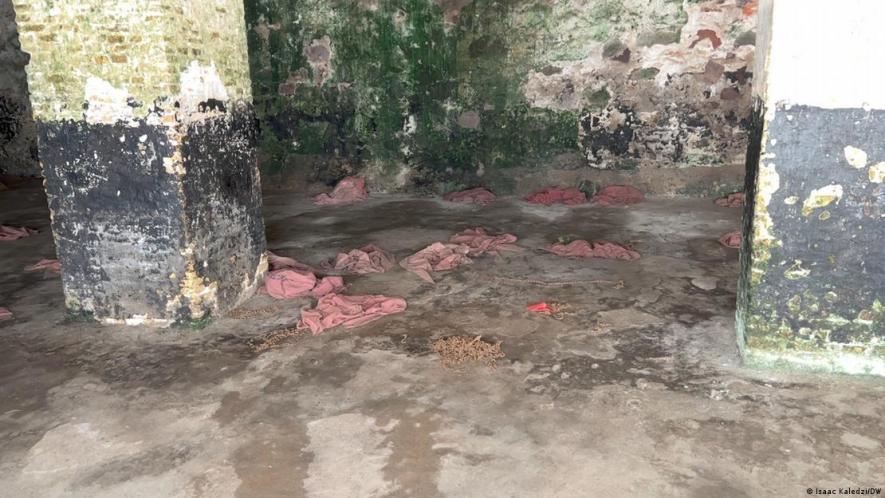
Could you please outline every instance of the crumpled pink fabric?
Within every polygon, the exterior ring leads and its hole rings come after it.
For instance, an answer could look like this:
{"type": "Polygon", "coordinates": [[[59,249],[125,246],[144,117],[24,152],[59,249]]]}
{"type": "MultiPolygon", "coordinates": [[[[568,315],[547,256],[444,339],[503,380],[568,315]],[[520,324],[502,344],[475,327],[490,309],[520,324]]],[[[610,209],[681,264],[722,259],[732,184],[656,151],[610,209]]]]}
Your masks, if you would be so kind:
{"type": "Polygon", "coordinates": [[[11,241],[25,238],[37,233],[37,231],[26,227],[11,227],[13,226],[0,225],[0,241],[11,241]]]}
{"type": "Polygon", "coordinates": [[[309,293],[315,297],[320,297],[333,292],[343,291],[345,286],[342,278],[337,276],[328,276],[318,280],[312,268],[291,258],[283,257],[267,251],[268,262],[270,270],[265,277],[265,289],[268,294],[277,299],[290,299],[306,295],[309,293]]]}
{"type": "Polygon", "coordinates": [[[742,235],[741,231],[734,231],[726,234],[719,238],[719,242],[724,246],[730,248],[740,248],[741,244],[742,235]]]}
{"type": "Polygon", "coordinates": [[[394,267],[396,263],[394,258],[390,253],[371,244],[358,249],[354,249],[347,253],[339,253],[334,260],[323,264],[323,268],[357,274],[382,273],[387,271],[394,267]]]}
{"type": "Polygon", "coordinates": [[[452,269],[462,264],[469,264],[473,261],[466,255],[470,252],[470,247],[460,244],[447,244],[436,242],[400,262],[401,266],[407,270],[414,273],[427,282],[434,283],[432,276],[433,272],[448,270],[452,269]]]}
{"type": "Polygon", "coordinates": [[[368,198],[368,194],[365,185],[365,179],[351,176],[343,179],[336,185],[331,194],[320,194],[314,197],[314,203],[318,205],[339,205],[362,201],[368,198]]]}
{"type": "Polygon", "coordinates": [[[452,192],[444,195],[443,199],[450,202],[469,203],[484,204],[492,202],[496,199],[495,194],[484,188],[478,187],[457,192],[452,192]]]}
{"type": "Polygon", "coordinates": [[[548,206],[554,204],[576,205],[586,203],[587,201],[586,195],[580,190],[574,187],[562,187],[555,186],[544,188],[536,191],[523,199],[529,203],[542,204],[548,206]]]}
{"type": "Polygon", "coordinates": [[[718,206],[725,207],[738,208],[743,207],[744,203],[744,192],[736,192],[727,195],[727,196],[716,199],[715,202],[718,206]]]}
{"type": "Polygon", "coordinates": [[[640,254],[619,244],[611,242],[599,242],[591,243],[584,240],[576,240],[566,244],[552,244],[544,249],[560,256],[579,257],[588,257],[623,260],[633,260],[640,259],[640,254]]]}
{"type": "Polygon", "coordinates": [[[24,271],[34,271],[43,270],[52,272],[60,274],[61,270],[60,262],[56,259],[41,259],[40,261],[32,265],[25,267],[24,271]]]}
{"type": "Polygon", "coordinates": [[[454,244],[459,244],[469,246],[468,256],[477,256],[486,253],[491,253],[497,255],[498,251],[516,251],[520,248],[514,243],[519,239],[515,235],[506,233],[497,235],[491,235],[483,228],[474,228],[465,230],[452,236],[449,241],[454,244]]]}
{"type": "Polygon", "coordinates": [[[632,204],[641,202],[645,200],[644,194],[639,190],[631,186],[617,185],[611,185],[603,188],[597,192],[595,196],[591,199],[591,202],[608,206],[615,206],[632,204]]]}
{"type": "Polygon", "coordinates": [[[347,328],[351,328],[368,323],[389,315],[405,311],[407,307],[406,301],[402,298],[377,295],[344,296],[339,294],[332,293],[321,297],[314,308],[302,311],[297,327],[299,329],[309,329],[314,335],[318,335],[327,329],[342,325],[347,328]]]}
{"type": "Polygon", "coordinates": [[[8,309],[4,307],[0,307],[0,320],[4,320],[13,318],[13,313],[8,309]]]}
{"type": "Polygon", "coordinates": [[[270,251],[266,251],[265,254],[267,258],[269,270],[289,269],[304,272],[315,272],[316,270],[310,266],[299,262],[292,258],[277,255],[270,251]]]}

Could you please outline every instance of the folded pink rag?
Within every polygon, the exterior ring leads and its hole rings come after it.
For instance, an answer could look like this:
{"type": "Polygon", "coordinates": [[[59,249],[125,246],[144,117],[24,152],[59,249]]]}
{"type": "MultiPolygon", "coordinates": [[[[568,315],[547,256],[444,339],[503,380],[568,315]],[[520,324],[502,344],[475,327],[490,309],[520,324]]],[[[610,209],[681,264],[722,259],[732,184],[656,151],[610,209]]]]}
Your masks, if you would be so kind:
{"type": "Polygon", "coordinates": [[[268,260],[268,264],[269,270],[289,269],[304,272],[315,272],[316,270],[308,265],[299,262],[294,259],[277,255],[270,251],[266,251],[265,254],[268,260]]]}
{"type": "Polygon", "coordinates": [[[38,233],[37,231],[26,227],[21,227],[17,228],[12,226],[0,225],[0,241],[11,241],[29,237],[30,235],[38,233]]]}
{"type": "Polygon", "coordinates": [[[365,179],[351,176],[343,179],[338,183],[331,194],[320,194],[314,197],[314,203],[318,205],[339,205],[362,201],[368,198],[368,194],[365,185],[365,179]]]}
{"type": "Polygon", "coordinates": [[[0,320],[4,320],[13,318],[13,313],[8,309],[4,307],[0,307],[0,320]]]}
{"type": "Polygon", "coordinates": [[[330,293],[342,291],[345,286],[342,278],[337,276],[328,276],[318,280],[312,268],[291,258],[278,256],[267,250],[268,261],[270,269],[265,278],[265,289],[268,294],[277,299],[290,299],[310,294],[317,298],[330,293]]]}
{"type": "Polygon", "coordinates": [[[574,187],[547,187],[534,192],[525,198],[524,200],[530,203],[547,205],[558,204],[575,205],[582,204],[587,202],[586,195],[581,191],[574,187]]]}
{"type": "Polygon", "coordinates": [[[471,250],[468,246],[460,244],[445,244],[436,242],[400,262],[400,265],[407,270],[414,273],[427,282],[433,283],[432,273],[438,271],[450,270],[462,264],[468,264],[472,262],[467,255],[471,250]]]}
{"type": "Polygon", "coordinates": [[[391,254],[371,244],[358,249],[354,249],[347,253],[339,253],[334,260],[323,264],[324,269],[334,270],[357,274],[382,273],[387,271],[394,267],[396,262],[391,254]]]}
{"type": "Polygon", "coordinates": [[[351,328],[371,322],[385,316],[405,311],[407,305],[405,299],[380,295],[346,296],[333,293],[321,297],[314,308],[302,311],[300,320],[297,326],[298,329],[310,329],[315,336],[328,329],[342,324],[347,328],[351,328]]]}
{"type": "Polygon", "coordinates": [[[740,248],[741,244],[742,235],[741,231],[735,231],[726,234],[719,238],[719,242],[724,246],[731,248],[740,248]]]}
{"type": "Polygon", "coordinates": [[[468,203],[485,204],[494,201],[496,198],[495,194],[485,188],[479,187],[462,191],[449,193],[444,195],[443,199],[450,202],[468,203]]]}
{"type": "Polygon", "coordinates": [[[611,185],[601,189],[590,201],[594,203],[610,206],[614,206],[632,204],[641,202],[645,200],[644,194],[639,190],[631,186],[615,185],[611,185]]]}
{"type": "Polygon", "coordinates": [[[486,253],[496,254],[500,251],[515,251],[520,249],[515,243],[518,239],[514,234],[506,234],[492,235],[488,234],[484,228],[467,229],[450,237],[450,243],[465,245],[469,247],[469,256],[477,256],[486,253]]]}
{"type": "Polygon", "coordinates": [[[24,271],[34,271],[43,270],[53,272],[57,274],[61,272],[61,267],[59,261],[55,259],[41,259],[40,261],[32,265],[25,267],[24,271]]]}
{"type": "Polygon", "coordinates": [[[590,243],[584,240],[576,240],[566,244],[552,244],[544,249],[560,256],[581,257],[589,257],[609,259],[628,260],[635,260],[640,258],[640,254],[619,244],[611,242],[602,242],[590,243]]]}
{"type": "Polygon", "coordinates": [[[716,199],[715,202],[718,206],[725,207],[738,208],[743,207],[744,203],[744,192],[735,192],[727,195],[727,196],[716,199]]]}

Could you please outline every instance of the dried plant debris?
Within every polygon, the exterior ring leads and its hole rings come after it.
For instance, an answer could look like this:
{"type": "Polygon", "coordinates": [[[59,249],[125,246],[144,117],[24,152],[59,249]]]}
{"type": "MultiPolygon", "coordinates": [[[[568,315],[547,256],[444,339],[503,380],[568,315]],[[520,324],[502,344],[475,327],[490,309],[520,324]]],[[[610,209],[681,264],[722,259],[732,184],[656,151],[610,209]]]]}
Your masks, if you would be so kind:
{"type": "Polygon", "coordinates": [[[275,330],[256,340],[251,344],[253,352],[259,354],[282,345],[292,338],[298,337],[305,334],[307,331],[298,329],[294,326],[276,330],[275,330]]]}
{"type": "Polygon", "coordinates": [[[481,362],[492,368],[496,366],[497,360],[506,357],[501,348],[502,341],[492,343],[482,340],[481,336],[453,336],[433,341],[432,348],[441,358],[444,367],[457,370],[461,369],[468,362],[481,362]]]}
{"type": "Polygon", "coordinates": [[[227,317],[239,320],[273,315],[278,313],[282,310],[275,306],[270,306],[268,307],[251,309],[237,308],[228,312],[227,317]]]}

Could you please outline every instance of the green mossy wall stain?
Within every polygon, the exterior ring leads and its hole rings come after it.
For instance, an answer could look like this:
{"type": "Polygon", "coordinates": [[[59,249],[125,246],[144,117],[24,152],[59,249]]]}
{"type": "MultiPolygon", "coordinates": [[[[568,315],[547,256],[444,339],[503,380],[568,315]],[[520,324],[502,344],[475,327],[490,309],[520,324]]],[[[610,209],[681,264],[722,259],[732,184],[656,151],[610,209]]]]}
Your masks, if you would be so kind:
{"type": "MultiPolygon", "coordinates": [[[[530,77],[538,72],[555,76],[565,65],[586,59],[608,42],[618,47],[640,33],[665,33],[668,42],[679,42],[679,32],[689,17],[683,2],[672,0],[595,0],[584,4],[515,0],[475,0],[463,2],[435,2],[431,0],[245,0],[254,96],[264,132],[275,134],[279,140],[265,140],[265,169],[281,169],[287,155],[322,154],[352,163],[339,175],[322,175],[318,170],[310,180],[330,181],[351,171],[370,171],[375,187],[430,187],[437,192],[450,186],[478,184],[484,171],[522,166],[541,167],[544,160],[566,152],[583,157],[579,123],[582,115],[617,105],[622,98],[603,81],[574,90],[579,106],[538,105],[525,93],[530,77]],[[307,48],[328,37],[329,47],[328,73],[319,74],[307,48]],[[403,171],[410,180],[403,184],[403,171]]],[[[634,72],[650,86],[659,69],[633,66],[618,78],[633,79],[634,72]]],[[[621,170],[641,167],[642,160],[617,161],[621,170]]]]}

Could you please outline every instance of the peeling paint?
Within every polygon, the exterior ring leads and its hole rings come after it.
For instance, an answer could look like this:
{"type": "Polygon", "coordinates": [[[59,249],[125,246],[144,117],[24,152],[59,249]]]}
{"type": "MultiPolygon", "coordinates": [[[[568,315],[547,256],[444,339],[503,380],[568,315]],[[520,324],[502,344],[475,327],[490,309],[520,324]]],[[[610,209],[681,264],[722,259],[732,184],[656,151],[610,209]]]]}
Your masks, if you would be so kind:
{"type": "Polygon", "coordinates": [[[885,179],[885,162],[881,162],[870,166],[868,173],[868,177],[870,182],[875,183],[882,183],[885,179]]]}
{"type": "Polygon", "coordinates": [[[816,209],[827,206],[835,202],[839,202],[843,195],[843,187],[840,185],[829,185],[811,191],[809,195],[803,203],[802,214],[807,217],[816,209]]]}
{"type": "Polygon", "coordinates": [[[867,153],[860,149],[852,146],[846,146],[844,150],[844,154],[847,161],[850,166],[856,169],[861,169],[867,167],[868,158],[867,153]]]}

